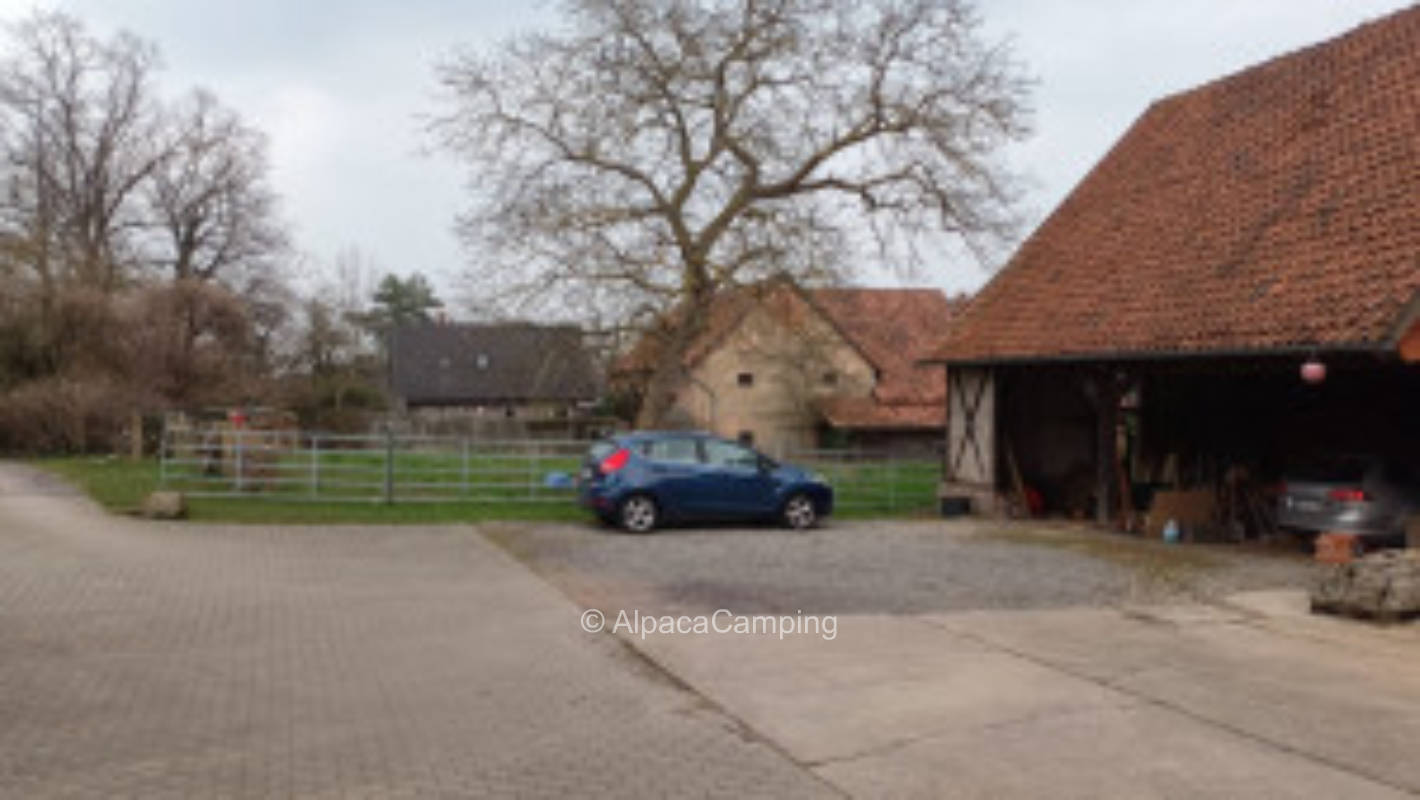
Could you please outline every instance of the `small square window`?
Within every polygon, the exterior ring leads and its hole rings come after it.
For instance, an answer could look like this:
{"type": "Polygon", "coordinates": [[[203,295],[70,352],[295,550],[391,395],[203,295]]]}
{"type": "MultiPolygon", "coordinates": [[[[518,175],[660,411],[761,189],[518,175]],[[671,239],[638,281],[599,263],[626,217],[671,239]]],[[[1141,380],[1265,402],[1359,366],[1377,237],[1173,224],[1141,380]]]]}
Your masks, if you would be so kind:
{"type": "Polygon", "coordinates": [[[741,444],[747,447],[752,447],[754,444],[754,435],[753,431],[743,430],[737,434],[737,441],[741,444]]]}
{"type": "Polygon", "coordinates": [[[478,353],[475,359],[476,367],[481,370],[486,369],[489,367],[490,360],[488,355],[484,353],[478,353]]]}
{"type": "Polygon", "coordinates": [[[753,373],[747,372],[740,372],[737,377],[737,382],[740,387],[751,387],[754,383],[754,378],[753,373]]]}
{"type": "Polygon", "coordinates": [[[828,371],[822,374],[822,381],[825,386],[836,386],[838,382],[838,375],[836,371],[828,371]]]}

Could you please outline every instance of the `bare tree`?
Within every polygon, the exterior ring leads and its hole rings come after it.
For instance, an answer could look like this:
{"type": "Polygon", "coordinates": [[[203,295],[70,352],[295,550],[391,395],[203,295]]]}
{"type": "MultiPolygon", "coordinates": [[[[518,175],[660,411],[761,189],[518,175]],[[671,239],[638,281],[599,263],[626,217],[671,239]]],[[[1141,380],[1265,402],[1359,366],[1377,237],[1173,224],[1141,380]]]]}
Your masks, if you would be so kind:
{"type": "Polygon", "coordinates": [[[269,310],[270,288],[276,281],[276,262],[287,249],[286,235],[275,214],[275,197],[267,182],[268,165],[263,135],[243,124],[235,113],[222,107],[212,94],[198,90],[165,115],[163,131],[167,139],[148,179],[143,184],[144,216],[151,234],[148,238],[149,259],[172,276],[178,315],[186,322],[173,331],[184,362],[194,361],[206,301],[210,294],[198,290],[200,284],[217,282],[246,295],[251,310],[269,310]]]}
{"type": "Polygon", "coordinates": [[[102,388],[83,397],[111,397],[106,414],[126,413],[119,402],[166,406],[202,403],[224,394],[240,396],[266,368],[289,305],[279,268],[285,240],[273,207],[262,138],[203,92],[168,110],[153,85],[159,59],[155,46],[127,33],[101,38],[64,13],[37,12],[4,31],[0,62],[0,387],[14,394],[32,382],[49,388],[26,395],[42,406],[46,391],[62,398],[70,384],[102,388]],[[148,268],[156,262],[173,280],[148,268]]]}
{"type": "Polygon", "coordinates": [[[164,157],[159,134],[160,119],[152,102],[151,75],[157,64],[156,50],[149,44],[126,33],[102,41],[90,35],[78,20],[59,13],[37,13],[11,29],[12,56],[0,67],[0,102],[9,132],[7,159],[7,212],[13,226],[6,232],[27,242],[29,261],[44,284],[67,278],[111,292],[132,260],[129,234],[139,223],[130,199],[164,157]]]}
{"type": "Polygon", "coordinates": [[[841,277],[871,255],[891,261],[924,257],[916,245],[943,232],[979,249],[1011,231],[1010,185],[995,159],[1001,145],[1026,133],[1025,84],[1006,48],[983,45],[969,0],[567,0],[567,32],[516,37],[488,56],[466,51],[440,67],[450,107],[432,126],[441,144],[469,162],[474,205],[458,225],[479,259],[473,279],[512,297],[579,305],[610,300],[624,311],[678,309],[643,405],[642,422],[660,419],[679,375],[682,354],[703,328],[711,300],[720,289],[784,272],[805,283],[841,277]]]}
{"type": "Polygon", "coordinates": [[[20,298],[20,315],[4,321],[24,333],[25,345],[6,360],[31,377],[58,371],[71,338],[60,317],[69,292],[94,290],[106,296],[120,286],[134,263],[133,234],[142,223],[132,200],[162,155],[149,83],[157,56],[150,45],[124,33],[103,41],[89,34],[78,20],[59,13],[37,13],[9,28],[4,60],[0,60],[0,126],[4,147],[0,170],[0,250],[10,262],[11,281],[8,290],[20,298]]]}
{"type": "Polygon", "coordinates": [[[167,119],[170,141],[145,188],[148,213],[162,235],[162,247],[154,256],[177,279],[211,280],[237,269],[261,271],[287,248],[285,233],[275,215],[275,196],[269,185],[265,136],[245,125],[235,113],[222,107],[211,93],[196,90],[167,119]]]}

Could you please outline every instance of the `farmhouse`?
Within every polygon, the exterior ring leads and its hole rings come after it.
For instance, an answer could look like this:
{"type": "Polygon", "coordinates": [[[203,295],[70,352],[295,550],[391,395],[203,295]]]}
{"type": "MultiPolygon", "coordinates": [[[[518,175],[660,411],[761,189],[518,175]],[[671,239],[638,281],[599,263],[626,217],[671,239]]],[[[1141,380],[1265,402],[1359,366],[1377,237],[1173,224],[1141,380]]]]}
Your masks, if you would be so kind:
{"type": "MultiPolygon", "coordinates": [[[[944,421],[944,384],[940,367],[920,364],[952,314],[953,304],[936,289],[802,288],[784,279],[724,291],[712,304],[705,329],[684,355],[684,377],[677,391],[672,421],[680,426],[704,429],[751,443],[773,454],[824,446],[929,451],[940,448],[940,431],[944,421]]],[[[614,377],[624,382],[642,383],[658,361],[661,339],[651,331],[616,366],[614,377]]]]}

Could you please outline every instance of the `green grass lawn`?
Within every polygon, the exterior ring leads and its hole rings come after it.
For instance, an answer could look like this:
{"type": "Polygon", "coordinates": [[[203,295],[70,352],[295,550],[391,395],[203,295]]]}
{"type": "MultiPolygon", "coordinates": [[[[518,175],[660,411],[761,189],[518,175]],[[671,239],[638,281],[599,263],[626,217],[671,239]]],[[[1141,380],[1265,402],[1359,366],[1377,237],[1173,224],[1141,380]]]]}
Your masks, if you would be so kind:
{"type": "MultiPolygon", "coordinates": [[[[189,517],[202,521],[247,523],[382,524],[454,523],[499,520],[557,521],[586,519],[586,513],[574,504],[571,491],[538,485],[540,474],[547,471],[572,472],[576,466],[576,460],[542,459],[531,468],[497,458],[472,461],[472,480],[505,485],[474,489],[478,497],[462,499],[447,489],[425,490],[401,485],[458,479],[460,466],[411,454],[396,461],[396,502],[388,505],[380,500],[382,488],[350,488],[323,484],[322,492],[354,495],[354,501],[335,502],[309,498],[308,488],[282,486],[275,493],[226,498],[189,497],[189,517]],[[419,497],[421,492],[441,499],[398,503],[398,497],[419,497]]],[[[900,462],[896,464],[802,464],[823,473],[835,488],[837,499],[836,517],[846,518],[921,517],[934,514],[938,468],[934,462],[900,462]]],[[[120,513],[136,511],[145,496],[159,486],[159,472],[156,460],[135,462],[113,457],[67,457],[39,459],[34,464],[70,480],[109,510],[120,513]]],[[[331,485],[340,480],[339,466],[354,467],[363,480],[381,480],[382,470],[374,470],[366,454],[331,454],[336,457],[322,467],[331,485]]],[[[189,479],[175,482],[171,488],[191,490],[200,487],[228,491],[229,485],[203,484],[189,479]]]]}
{"type": "MultiPolygon", "coordinates": [[[[238,498],[189,498],[189,517],[194,520],[218,522],[287,524],[419,524],[472,522],[498,520],[562,521],[584,519],[586,513],[575,506],[569,493],[565,502],[415,502],[388,504],[377,502],[308,502],[288,498],[255,496],[238,498]]],[[[125,513],[137,509],[146,495],[158,487],[158,466],[155,460],[136,462],[111,457],[66,457],[39,459],[33,464],[68,479],[110,511],[125,513]]]]}

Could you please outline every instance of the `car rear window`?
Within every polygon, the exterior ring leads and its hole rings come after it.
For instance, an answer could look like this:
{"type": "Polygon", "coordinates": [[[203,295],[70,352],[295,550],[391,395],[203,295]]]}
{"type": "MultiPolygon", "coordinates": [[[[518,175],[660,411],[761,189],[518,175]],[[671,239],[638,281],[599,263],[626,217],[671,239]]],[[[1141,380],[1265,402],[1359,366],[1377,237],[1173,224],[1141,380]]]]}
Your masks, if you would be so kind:
{"type": "Polygon", "coordinates": [[[1366,457],[1358,456],[1334,456],[1315,460],[1299,465],[1296,469],[1289,471],[1289,477],[1297,481],[1330,483],[1343,482],[1361,482],[1373,466],[1374,460],[1366,457]]]}
{"type": "Polygon", "coordinates": [[[691,438],[669,438],[652,440],[646,444],[645,454],[650,460],[669,463],[699,463],[700,458],[696,440],[691,438]]]}

